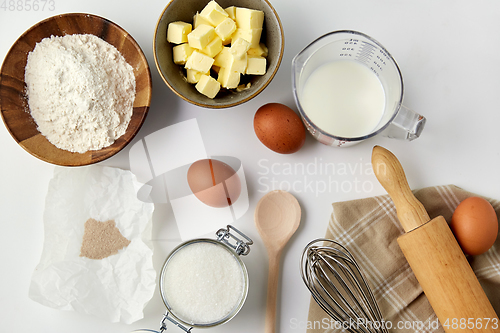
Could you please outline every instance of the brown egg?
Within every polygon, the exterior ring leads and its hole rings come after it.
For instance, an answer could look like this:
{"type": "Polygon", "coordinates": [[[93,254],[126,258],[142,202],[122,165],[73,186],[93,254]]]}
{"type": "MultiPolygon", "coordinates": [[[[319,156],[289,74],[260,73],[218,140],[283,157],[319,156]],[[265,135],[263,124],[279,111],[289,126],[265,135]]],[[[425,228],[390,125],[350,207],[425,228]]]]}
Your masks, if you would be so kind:
{"type": "Polygon", "coordinates": [[[482,198],[476,197],[469,197],[461,202],[457,207],[453,214],[450,226],[458,242],[465,253],[472,255],[478,255],[487,251],[494,243],[498,234],[498,219],[494,209],[488,201],[482,198]]]}
{"type": "Polygon", "coordinates": [[[194,195],[201,201],[207,205],[217,208],[227,207],[233,204],[238,198],[241,192],[241,184],[240,179],[233,168],[227,164],[218,160],[212,159],[204,159],[194,162],[189,168],[187,174],[187,180],[190,188],[194,195]]]}
{"type": "Polygon", "coordinates": [[[278,153],[285,154],[289,154],[297,152],[304,144],[306,135],[304,126],[298,115],[291,109],[285,105],[277,103],[270,103],[260,107],[257,111],[254,117],[254,129],[257,136],[262,143],[268,148],[278,153]]]}

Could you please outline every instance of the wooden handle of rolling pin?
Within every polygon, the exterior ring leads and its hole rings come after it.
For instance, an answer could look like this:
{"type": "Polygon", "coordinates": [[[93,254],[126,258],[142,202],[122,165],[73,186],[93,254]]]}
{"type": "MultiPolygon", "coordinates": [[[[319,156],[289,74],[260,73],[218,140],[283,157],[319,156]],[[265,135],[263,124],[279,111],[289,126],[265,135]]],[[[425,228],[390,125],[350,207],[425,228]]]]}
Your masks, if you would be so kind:
{"type": "Polygon", "coordinates": [[[376,146],[373,150],[372,161],[374,172],[378,179],[394,201],[400,221],[407,232],[397,239],[400,247],[429,301],[438,318],[446,332],[500,332],[500,324],[499,319],[444,218],[440,216],[430,221],[428,215],[423,206],[412,194],[400,163],[392,153],[381,147],[376,146]]]}
{"type": "Polygon", "coordinates": [[[372,165],[374,173],[380,183],[388,193],[396,206],[397,214],[401,224],[406,233],[428,222],[430,218],[426,210],[420,202],[414,196],[409,186],[403,169],[397,158],[389,151],[379,146],[374,146],[372,153],[372,165]]]}

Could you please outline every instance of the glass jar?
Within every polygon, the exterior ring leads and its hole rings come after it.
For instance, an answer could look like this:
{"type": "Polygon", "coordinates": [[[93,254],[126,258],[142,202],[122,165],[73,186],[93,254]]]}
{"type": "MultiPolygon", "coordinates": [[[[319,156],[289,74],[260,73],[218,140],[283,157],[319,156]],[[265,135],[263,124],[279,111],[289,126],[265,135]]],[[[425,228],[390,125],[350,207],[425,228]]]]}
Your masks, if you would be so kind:
{"type": "MultiPolygon", "coordinates": [[[[185,332],[190,332],[194,328],[209,328],[224,324],[236,316],[245,303],[249,286],[247,269],[240,257],[248,254],[253,241],[233,226],[229,225],[225,228],[216,231],[217,239],[201,238],[190,240],[179,245],[168,255],[161,270],[159,281],[160,294],[167,310],[162,319],[159,333],[166,330],[168,321],[185,332]]],[[[153,330],[139,330],[133,332],[158,332],[153,330]]]]}

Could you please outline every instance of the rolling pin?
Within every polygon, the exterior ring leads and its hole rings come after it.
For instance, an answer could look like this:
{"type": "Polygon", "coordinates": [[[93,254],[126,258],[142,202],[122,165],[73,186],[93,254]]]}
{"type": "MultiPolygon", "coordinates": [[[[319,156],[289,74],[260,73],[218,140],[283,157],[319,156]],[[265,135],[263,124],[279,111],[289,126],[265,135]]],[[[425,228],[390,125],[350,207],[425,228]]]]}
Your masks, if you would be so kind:
{"type": "Polygon", "coordinates": [[[445,219],[439,216],[431,220],[423,205],[417,200],[410,189],[403,169],[397,158],[390,151],[378,146],[374,146],[372,154],[372,165],[375,176],[388,193],[395,204],[398,218],[405,231],[397,240],[402,251],[446,333],[447,332],[500,332],[500,323],[497,315],[449,227],[445,219]]]}

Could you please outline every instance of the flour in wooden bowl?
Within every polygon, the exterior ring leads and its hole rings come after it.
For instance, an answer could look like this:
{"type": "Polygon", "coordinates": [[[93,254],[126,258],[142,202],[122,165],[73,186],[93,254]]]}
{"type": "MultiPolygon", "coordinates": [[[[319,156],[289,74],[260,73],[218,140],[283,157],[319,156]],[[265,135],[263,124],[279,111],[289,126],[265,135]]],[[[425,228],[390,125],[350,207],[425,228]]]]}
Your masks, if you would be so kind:
{"type": "Polygon", "coordinates": [[[87,34],[77,34],[60,37],[52,36],[37,43],[33,51],[29,53],[25,73],[28,101],[31,114],[37,125],[40,132],[56,147],[73,152],[83,153],[90,150],[98,150],[108,146],[125,133],[132,116],[136,85],[133,69],[115,47],[96,36],[87,34]]]}

